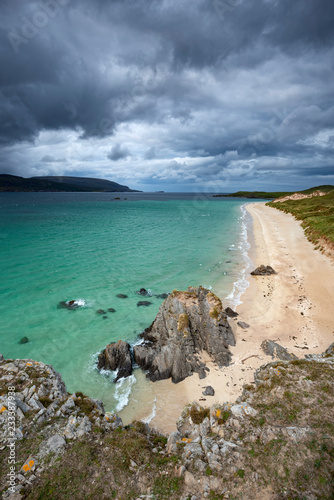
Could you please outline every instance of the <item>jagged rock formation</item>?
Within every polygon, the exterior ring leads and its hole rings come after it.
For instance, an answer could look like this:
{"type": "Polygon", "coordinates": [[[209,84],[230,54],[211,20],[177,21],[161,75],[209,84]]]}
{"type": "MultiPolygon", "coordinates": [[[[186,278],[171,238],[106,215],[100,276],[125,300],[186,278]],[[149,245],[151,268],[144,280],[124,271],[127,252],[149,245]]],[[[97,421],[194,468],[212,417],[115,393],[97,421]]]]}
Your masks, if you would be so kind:
{"type": "Polygon", "coordinates": [[[197,288],[189,287],[187,291],[174,291],[162,304],[154,322],[142,335],[144,343],[134,347],[134,361],[144,369],[148,371],[148,377],[153,381],[170,378],[175,384],[196,372],[203,378],[205,377],[205,367],[198,356],[201,351],[206,351],[220,367],[229,364],[231,356],[228,346],[235,345],[235,339],[222,306],[220,299],[208,290],[201,287],[197,288]]]}
{"type": "Polygon", "coordinates": [[[112,343],[107,346],[100,354],[98,358],[98,366],[97,366],[99,370],[104,369],[113,371],[117,370],[116,379],[115,377],[114,382],[116,382],[121,378],[130,376],[132,372],[132,362],[130,349],[130,345],[125,342],[120,340],[116,343],[112,343]]]}
{"type": "Polygon", "coordinates": [[[283,347],[273,341],[269,340],[266,340],[262,342],[261,347],[265,354],[270,355],[268,356],[272,356],[273,360],[274,358],[286,361],[289,361],[295,359],[299,359],[293,353],[289,353],[286,348],[283,347]]]}
{"type": "Polygon", "coordinates": [[[264,276],[268,275],[277,274],[275,270],[270,266],[267,266],[261,265],[258,267],[252,272],[249,274],[256,276],[264,276]]]}

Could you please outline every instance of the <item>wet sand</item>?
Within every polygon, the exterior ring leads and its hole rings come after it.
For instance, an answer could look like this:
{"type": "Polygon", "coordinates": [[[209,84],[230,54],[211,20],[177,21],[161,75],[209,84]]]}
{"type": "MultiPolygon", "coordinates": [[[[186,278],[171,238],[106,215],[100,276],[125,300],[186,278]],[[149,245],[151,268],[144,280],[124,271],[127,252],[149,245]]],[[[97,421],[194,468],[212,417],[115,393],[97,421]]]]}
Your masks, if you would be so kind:
{"type": "MultiPolygon", "coordinates": [[[[210,406],[216,402],[233,401],[240,395],[244,384],[253,382],[254,371],[263,364],[272,360],[265,355],[260,347],[262,342],[267,339],[276,341],[300,358],[309,353],[322,353],[334,340],[334,264],[307,240],[299,223],[293,217],[261,203],[250,203],[246,207],[252,218],[253,230],[250,236],[250,256],[255,266],[263,264],[272,266],[278,275],[259,277],[247,276],[250,285],[241,297],[242,303],[236,309],[239,314],[238,318],[229,320],[236,338],[236,346],[230,348],[232,353],[232,363],[227,367],[220,369],[210,361],[206,362],[211,371],[203,381],[196,374],[175,385],[169,380],[152,383],[146,379],[143,373],[137,371],[138,383],[129,404],[120,414],[125,424],[129,423],[133,420],[148,419],[151,426],[166,434],[176,430],[176,421],[186,404],[195,401],[204,406],[210,406]],[[215,390],[215,396],[203,396],[202,392],[207,385],[211,385],[215,390]],[[249,328],[244,330],[237,325],[238,320],[250,324],[249,328]]],[[[225,308],[229,303],[224,297],[220,297],[225,308]]]]}

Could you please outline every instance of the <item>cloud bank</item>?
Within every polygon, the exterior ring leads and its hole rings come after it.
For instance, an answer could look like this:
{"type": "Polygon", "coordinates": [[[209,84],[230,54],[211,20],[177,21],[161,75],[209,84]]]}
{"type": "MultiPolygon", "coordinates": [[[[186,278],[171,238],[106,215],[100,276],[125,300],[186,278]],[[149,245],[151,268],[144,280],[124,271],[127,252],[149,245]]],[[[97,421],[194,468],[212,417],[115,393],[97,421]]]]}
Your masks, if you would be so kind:
{"type": "Polygon", "coordinates": [[[28,177],[35,175],[83,175],[107,178],[140,189],[232,191],[236,189],[300,189],[319,184],[334,183],[334,95],[333,85],[334,67],[334,4],[328,0],[305,0],[291,3],[286,0],[151,0],[43,0],[37,1],[3,0],[0,21],[0,62],[3,70],[0,76],[0,172],[28,177]]]}

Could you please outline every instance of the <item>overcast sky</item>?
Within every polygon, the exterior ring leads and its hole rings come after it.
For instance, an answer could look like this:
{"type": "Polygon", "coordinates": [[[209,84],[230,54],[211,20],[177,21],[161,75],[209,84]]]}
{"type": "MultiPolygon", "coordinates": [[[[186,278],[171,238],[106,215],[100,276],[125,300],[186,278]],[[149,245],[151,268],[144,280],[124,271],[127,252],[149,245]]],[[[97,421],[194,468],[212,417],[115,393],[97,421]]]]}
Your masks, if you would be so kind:
{"type": "Polygon", "coordinates": [[[28,177],[38,175],[69,175],[105,178],[143,190],[231,192],[240,189],[279,189],[296,190],[322,184],[334,184],[334,0],[1,0],[0,17],[0,172],[28,177]]]}

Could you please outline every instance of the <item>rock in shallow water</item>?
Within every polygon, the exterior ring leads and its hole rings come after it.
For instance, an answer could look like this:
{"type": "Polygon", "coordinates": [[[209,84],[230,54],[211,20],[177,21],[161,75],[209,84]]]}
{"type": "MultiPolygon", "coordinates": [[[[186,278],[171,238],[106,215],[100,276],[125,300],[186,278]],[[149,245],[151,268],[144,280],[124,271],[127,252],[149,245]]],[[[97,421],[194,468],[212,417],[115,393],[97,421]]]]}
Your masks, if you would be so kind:
{"type": "Polygon", "coordinates": [[[146,307],[150,306],[153,303],[149,301],[140,301],[137,303],[137,307],[143,306],[146,307]]]}
{"type": "Polygon", "coordinates": [[[130,376],[132,373],[132,362],[130,350],[130,345],[123,341],[119,341],[116,343],[112,343],[107,346],[100,354],[98,358],[98,364],[97,366],[99,370],[104,369],[113,371],[117,370],[117,375],[113,382],[117,382],[121,378],[130,376]]]}
{"type": "Polygon", "coordinates": [[[79,308],[83,306],[83,305],[82,301],[78,300],[70,300],[68,301],[63,301],[59,302],[58,307],[59,308],[65,308],[70,310],[74,310],[79,308]]]}
{"type": "Polygon", "coordinates": [[[22,337],[20,341],[17,343],[21,344],[25,344],[29,342],[29,341],[28,337],[24,336],[25,337],[22,337]]]}
{"type": "Polygon", "coordinates": [[[123,299],[129,298],[128,297],[128,296],[124,294],[117,294],[116,297],[123,299]]]}

